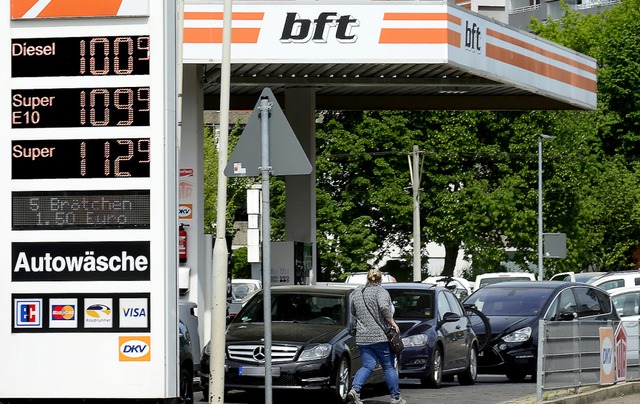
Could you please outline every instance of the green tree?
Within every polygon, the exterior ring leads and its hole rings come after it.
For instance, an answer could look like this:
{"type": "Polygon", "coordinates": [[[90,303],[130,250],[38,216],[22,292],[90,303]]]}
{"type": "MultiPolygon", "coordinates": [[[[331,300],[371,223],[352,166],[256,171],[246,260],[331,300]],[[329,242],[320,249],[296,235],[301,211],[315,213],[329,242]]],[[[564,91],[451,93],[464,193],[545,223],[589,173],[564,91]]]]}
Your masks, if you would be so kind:
{"type": "Polygon", "coordinates": [[[247,247],[240,247],[240,248],[233,250],[232,266],[231,273],[233,279],[251,279],[251,264],[247,262],[247,247]]]}
{"type": "Polygon", "coordinates": [[[318,126],[316,133],[318,146],[317,167],[317,237],[323,271],[338,279],[342,273],[368,270],[370,262],[380,261],[393,245],[402,247],[407,244],[412,207],[410,194],[405,188],[409,186],[409,179],[407,156],[413,145],[414,134],[406,117],[396,112],[381,111],[377,112],[337,112],[327,113],[322,124],[318,126]]]}
{"type": "Polygon", "coordinates": [[[217,205],[218,175],[218,158],[217,139],[214,135],[213,127],[209,126],[204,126],[204,165],[203,169],[204,185],[204,229],[205,233],[215,233],[217,205]]]}
{"type": "Polygon", "coordinates": [[[603,150],[610,155],[619,154],[628,159],[632,159],[637,165],[637,157],[640,153],[640,79],[640,52],[638,52],[638,43],[640,43],[640,0],[625,0],[618,6],[606,12],[602,17],[605,22],[602,32],[602,50],[599,56],[601,67],[598,77],[599,105],[602,115],[601,123],[603,140],[603,150]]]}
{"type": "Polygon", "coordinates": [[[564,169],[564,177],[574,180],[577,198],[572,210],[577,216],[568,242],[571,256],[565,260],[583,268],[594,266],[611,270],[637,265],[631,255],[640,243],[637,212],[640,201],[638,191],[638,162],[640,127],[640,97],[637,91],[640,85],[640,54],[637,50],[637,44],[640,39],[640,0],[625,0],[620,4],[599,14],[587,16],[565,8],[564,16],[556,22],[532,22],[533,32],[596,58],[599,67],[598,82],[598,110],[576,114],[564,112],[559,122],[570,130],[571,136],[566,138],[568,152],[572,159],[562,158],[563,165],[575,170],[564,169]]]}

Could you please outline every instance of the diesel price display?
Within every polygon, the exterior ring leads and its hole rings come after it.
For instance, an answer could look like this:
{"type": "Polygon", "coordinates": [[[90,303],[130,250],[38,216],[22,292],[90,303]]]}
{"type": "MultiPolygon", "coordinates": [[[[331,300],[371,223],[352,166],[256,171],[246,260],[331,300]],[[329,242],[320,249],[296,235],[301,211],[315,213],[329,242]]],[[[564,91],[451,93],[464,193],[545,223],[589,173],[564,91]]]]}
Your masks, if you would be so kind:
{"type": "Polygon", "coordinates": [[[82,37],[60,38],[18,38],[12,39],[11,52],[12,77],[88,76],[121,75],[149,75],[150,53],[149,36],[113,36],[111,37],[82,37]]]}
{"type": "Polygon", "coordinates": [[[12,90],[11,104],[12,108],[11,120],[13,129],[28,128],[84,127],[150,126],[150,92],[149,87],[131,87],[117,88],[69,88],[47,89],[20,89],[12,90]]]}

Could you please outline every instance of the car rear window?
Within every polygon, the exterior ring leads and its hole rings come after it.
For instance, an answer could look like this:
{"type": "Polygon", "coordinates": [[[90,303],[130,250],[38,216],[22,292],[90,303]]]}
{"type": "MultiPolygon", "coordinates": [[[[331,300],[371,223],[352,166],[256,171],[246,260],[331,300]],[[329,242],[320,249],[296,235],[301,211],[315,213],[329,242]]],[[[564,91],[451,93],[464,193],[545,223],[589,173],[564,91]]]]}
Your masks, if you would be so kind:
{"type": "Polygon", "coordinates": [[[622,294],[612,297],[613,303],[620,317],[636,316],[640,315],[640,291],[639,291],[622,294]]]}
{"type": "Polygon", "coordinates": [[[522,276],[523,277],[515,276],[510,276],[508,277],[504,277],[486,278],[481,280],[479,287],[483,287],[488,285],[493,284],[504,282],[514,282],[531,281],[530,277],[522,276]]]}
{"type": "Polygon", "coordinates": [[[242,299],[246,296],[260,289],[259,285],[252,283],[232,283],[232,298],[238,300],[242,299]]]}
{"type": "Polygon", "coordinates": [[[626,286],[623,279],[614,279],[609,281],[603,282],[598,285],[596,285],[603,289],[608,290],[622,287],[626,286]]]}
{"type": "Polygon", "coordinates": [[[485,314],[489,316],[536,316],[540,314],[553,291],[552,289],[534,288],[491,288],[487,289],[481,289],[468,298],[464,303],[474,305],[485,314]]]}

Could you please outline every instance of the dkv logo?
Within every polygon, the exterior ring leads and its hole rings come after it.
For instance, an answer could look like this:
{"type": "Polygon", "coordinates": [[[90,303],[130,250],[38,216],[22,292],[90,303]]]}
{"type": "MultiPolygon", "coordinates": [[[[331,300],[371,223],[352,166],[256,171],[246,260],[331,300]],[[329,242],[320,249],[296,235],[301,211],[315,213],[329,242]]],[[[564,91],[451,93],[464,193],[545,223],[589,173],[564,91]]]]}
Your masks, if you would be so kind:
{"type": "Polygon", "coordinates": [[[119,337],[119,361],[150,361],[150,336],[132,336],[122,337],[119,337]]]}

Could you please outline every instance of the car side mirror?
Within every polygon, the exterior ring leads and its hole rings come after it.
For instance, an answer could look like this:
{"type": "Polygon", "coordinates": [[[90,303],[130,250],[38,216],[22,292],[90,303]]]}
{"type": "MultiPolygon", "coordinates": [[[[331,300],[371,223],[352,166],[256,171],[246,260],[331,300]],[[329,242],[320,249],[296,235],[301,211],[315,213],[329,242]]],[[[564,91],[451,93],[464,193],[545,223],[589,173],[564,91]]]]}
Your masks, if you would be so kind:
{"type": "Polygon", "coordinates": [[[354,317],[350,322],[349,325],[349,332],[351,335],[355,335],[356,333],[356,321],[354,317]]]}
{"type": "Polygon", "coordinates": [[[449,312],[445,313],[442,320],[441,319],[441,323],[454,322],[460,321],[461,317],[460,315],[452,312],[449,312]]]}

